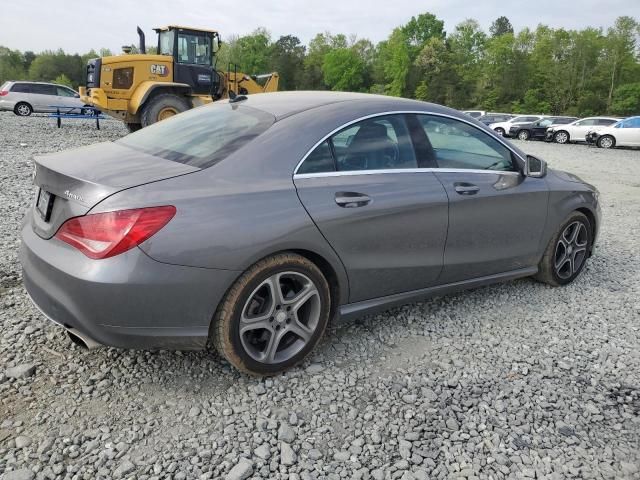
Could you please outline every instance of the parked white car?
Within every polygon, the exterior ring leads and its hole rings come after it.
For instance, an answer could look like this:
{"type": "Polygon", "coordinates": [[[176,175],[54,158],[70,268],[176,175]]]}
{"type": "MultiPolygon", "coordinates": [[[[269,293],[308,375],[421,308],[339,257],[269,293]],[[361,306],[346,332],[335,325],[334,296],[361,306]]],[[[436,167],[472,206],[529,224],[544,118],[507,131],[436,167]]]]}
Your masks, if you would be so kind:
{"type": "Polygon", "coordinates": [[[544,118],[542,115],[520,115],[522,116],[517,116],[507,121],[490,124],[489,127],[498,133],[503,136],[508,133],[511,127],[517,125],[522,124],[526,124],[534,122],[544,118]]]}
{"type": "Polygon", "coordinates": [[[626,118],[610,126],[598,128],[591,131],[586,135],[586,142],[596,144],[599,148],[630,147],[640,147],[640,116],[626,118]]]}
{"type": "Polygon", "coordinates": [[[482,116],[486,115],[487,112],[486,111],[474,110],[468,110],[462,112],[464,113],[476,119],[477,119],[482,116]]]}
{"type": "Polygon", "coordinates": [[[612,125],[619,121],[621,118],[609,117],[589,117],[580,119],[566,125],[553,125],[548,128],[546,132],[546,140],[562,144],[573,142],[585,142],[586,133],[599,127],[604,127],[612,125]]]}
{"type": "Polygon", "coordinates": [[[80,99],[79,94],[67,86],[49,83],[21,81],[7,81],[0,88],[0,110],[4,110],[13,111],[16,115],[23,116],[28,116],[35,112],[53,112],[57,110],[51,106],[82,108],[85,104],[80,99]]]}

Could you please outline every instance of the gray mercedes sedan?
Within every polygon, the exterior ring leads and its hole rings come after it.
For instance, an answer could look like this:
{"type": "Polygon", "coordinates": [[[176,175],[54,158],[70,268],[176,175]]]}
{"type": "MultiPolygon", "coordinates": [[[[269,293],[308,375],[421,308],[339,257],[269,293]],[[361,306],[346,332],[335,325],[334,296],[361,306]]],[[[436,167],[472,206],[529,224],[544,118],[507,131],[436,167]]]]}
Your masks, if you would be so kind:
{"type": "Polygon", "coordinates": [[[115,141],[35,158],[37,195],[23,225],[21,252],[24,284],[33,301],[46,317],[66,328],[74,342],[91,348],[100,344],[128,348],[197,349],[211,343],[232,365],[246,372],[263,375],[277,373],[301,361],[318,342],[329,323],[450,292],[530,276],[554,286],[566,285],[578,276],[592,253],[601,218],[597,190],[573,175],[547,168],[543,160],[529,156],[482,124],[455,110],[418,101],[362,94],[319,92],[288,92],[242,97],[194,109],[115,141]]]}

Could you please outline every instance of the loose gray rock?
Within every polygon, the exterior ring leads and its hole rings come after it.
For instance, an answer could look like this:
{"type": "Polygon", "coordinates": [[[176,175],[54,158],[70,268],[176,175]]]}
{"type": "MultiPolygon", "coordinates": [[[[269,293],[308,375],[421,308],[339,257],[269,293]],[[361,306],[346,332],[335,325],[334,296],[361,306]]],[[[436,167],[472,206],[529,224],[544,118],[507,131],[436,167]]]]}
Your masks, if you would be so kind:
{"type": "Polygon", "coordinates": [[[34,364],[21,364],[14,367],[8,368],[6,369],[5,374],[8,378],[12,378],[17,379],[23,378],[31,376],[35,373],[36,367],[34,364]]]}
{"type": "Polygon", "coordinates": [[[242,457],[234,467],[229,471],[225,477],[226,480],[244,480],[253,474],[253,462],[246,458],[242,457]]]}
{"type": "Polygon", "coordinates": [[[286,423],[282,423],[278,431],[278,440],[280,440],[290,444],[295,440],[296,435],[294,430],[286,423]]]}
{"type": "Polygon", "coordinates": [[[127,460],[125,460],[118,466],[114,472],[114,477],[117,478],[121,478],[135,470],[135,466],[131,461],[127,460]]]}
{"type": "Polygon", "coordinates": [[[293,465],[297,462],[297,457],[295,453],[289,444],[281,441],[280,457],[280,461],[282,465],[289,466],[293,465]]]}
{"type": "Polygon", "coordinates": [[[33,471],[29,469],[25,468],[9,472],[5,472],[3,476],[2,475],[2,480],[35,480],[36,475],[33,471]]]}
{"type": "Polygon", "coordinates": [[[260,458],[265,459],[265,460],[270,458],[271,456],[270,448],[269,448],[268,444],[263,443],[258,447],[254,450],[254,454],[260,458]]]}

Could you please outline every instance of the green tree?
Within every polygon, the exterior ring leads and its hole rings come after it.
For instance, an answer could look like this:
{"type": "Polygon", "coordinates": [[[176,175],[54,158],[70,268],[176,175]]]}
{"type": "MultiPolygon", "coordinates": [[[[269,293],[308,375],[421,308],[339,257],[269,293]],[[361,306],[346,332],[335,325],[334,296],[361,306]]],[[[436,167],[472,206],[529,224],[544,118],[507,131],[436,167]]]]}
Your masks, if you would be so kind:
{"type": "Polygon", "coordinates": [[[511,34],[515,33],[513,27],[509,19],[505,16],[500,16],[493,22],[490,28],[490,33],[492,37],[495,37],[509,33],[511,34]]]}
{"type": "Polygon", "coordinates": [[[53,84],[54,83],[67,86],[73,88],[73,85],[70,79],[63,73],[59,75],[53,80],[53,84]]]}
{"type": "Polygon", "coordinates": [[[402,28],[396,28],[386,42],[381,46],[380,51],[381,58],[385,80],[385,90],[388,95],[395,96],[403,96],[406,92],[406,81],[411,65],[411,59],[406,36],[402,28]]]}
{"type": "Polygon", "coordinates": [[[288,35],[286,36],[281,36],[274,44],[271,51],[271,68],[279,73],[280,79],[279,86],[280,90],[296,90],[299,80],[303,73],[303,69],[305,52],[305,48],[301,43],[298,37],[288,35]]]}
{"type": "Polygon", "coordinates": [[[353,49],[345,48],[337,48],[330,51],[325,55],[323,65],[324,82],[333,90],[340,91],[360,91],[364,86],[364,79],[366,67],[363,61],[353,49]]]}
{"type": "Polygon", "coordinates": [[[271,41],[270,33],[264,28],[259,28],[249,35],[238,37],[229,53],[230,61],[238,64],[240,69],[244,72],[250,74],[267,73],[270,69],[271,41]]]}
{"type": "Polygon", "coordinates": [[[611,107],[612,112],[618,115],[627,116],[640,114],[640,82],[630,83],[619,87],[615,90],[611,107]]]}

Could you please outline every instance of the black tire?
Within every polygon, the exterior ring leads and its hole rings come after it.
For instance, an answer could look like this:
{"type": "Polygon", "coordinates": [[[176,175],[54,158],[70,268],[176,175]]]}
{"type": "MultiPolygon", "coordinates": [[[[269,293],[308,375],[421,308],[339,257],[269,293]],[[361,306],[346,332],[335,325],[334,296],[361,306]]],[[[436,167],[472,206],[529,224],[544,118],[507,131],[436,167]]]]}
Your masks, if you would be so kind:
{"type": "Polygon", "coordinates": [[[516,138],[517,138],[522,141],[526,141],[530,139],[530,133],[528,130],[524,130],[524,129],[517,132],[516,138]]]}
{"type": "Polygon", "coordinates": [[[607,149],[611,148],[615,148],[616,142],[615,138],[613,136],[609,135],[604,135],[600,137],[599,136],[597,143],[598,148],[603,148],[607,149]]]}
{"type": "Polygon", "coordinates": [[[554,286],[561,286],[573,282],[583,269],[590,255],[593,239],[593,228],[588,218],[582,212],[574,211],[553,236],[550,241],[539,264],[539,270],[534,278],[539,281],[554,286]],[[566,242],[566,236],[565,232],[574,224],[581,225],[578,235],[583,235],[578,243],[583,244],[580,248],[584,248],[584,255],[580,257],[579,265],[569,273],[566,268],[566,263],[562,263],[562,251],[573,256],[573,265],[575,265],[576,259],[580,253],[575,246],[570,250],[560,245],[561,241],[566,242]],[[557,268],[559,263],[562,268],[557,268]]]}
{"type": "Polygon", "coordinates": [[[568,132],[563,130],[560,130],[554,134],[553,140],[555,143],[562,144],[566,144],[570,142],[570,136],[568,132]]]}
{"type": "Polygon", "coordinates": [[[137,131],[141,129],[142,127],[143,126],[139,123],[125,123],[125,125],[130,134],[137,131]]]}
{"type": "Polygon", "coordinates": [[[496,133],[497,133],[502,136],[506,135],[505,134],[505,130],[503,128],[499,127],[495,129],[496,133]]]}
{"type": "Polygon", "coordinates": [[[143,106],[141,110],[141,125],[144,127],[151,125],[163,119],[163,115],[169,112],[173,112],[173,115],[181,113],[191,108],[190,104],[185,98],[175,94],[166,93],[157,95],[148,100],[143,106]]]}
{"type": "Polygon", "coordinates": [[[19,102],[19,103],[15,105],[14,110],[15,115],[22,116],[29,116],[33,113],[33,109],[31,105],[29,103],[25,102],[19,102]]]}
{"type": "MultiPolygon", "coordinates": [[[[322,336],[329,321],[331,309],[331,296],[329,286],[325,277],[316,265],[302,256],[291,253],[282,253],[264,259],[256,263],[240,276],[229,290],[219,305],[212,323],[210,337],[217,351],[237,369],[250,374],[263,376],[276,374],[295,365],[304,359],[314,348],[322,336]],[[314,328],[309,328],[309,338],[305,340],[288,331],[290,320],[295,324],[298,314],[293,318],[284,320],[277,315],[294,315],[290,306],[278,306],[278,302],[271,303],[266,301],[252,303],[260,291],[267,283],[271,279],[278,274],[284,277],[291,275],[299,275],[311,281],[316,290],[313,299],[314,305],[307,310],[317,317],[314,328]],[[245,331],[241,339],[240,329],[242,324],[241,318],[254,314],[251,310],[254,305],[265,310],[256,314],[265,318],[264,323],[269,322],[270,329],[261,328],[245,331]],[[248,351],[265,344],[265,357],[271,341],[276,338],[280,338],[274,350],[274,358],[272,362],[256,359],[256,352],[248,351]],[[282,343],[284,348],[281,354],[291,353],[290,357],[277,362],[275,356],[282,343]],[[252,332],[260,332],[261,337],[255,338],[258,334],[252,332]],[[294,342],[288,345],[285,340],[294,342]],[[246,334],[255,336],[247,338],[246,334]],[[276,332],[276,327],[281,335],[276,332]]],[[[299,294],[293,292],[294,298],[299,294]]],[[[297,311],[305,309],[304,305],[297,311]]]]}

